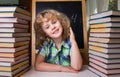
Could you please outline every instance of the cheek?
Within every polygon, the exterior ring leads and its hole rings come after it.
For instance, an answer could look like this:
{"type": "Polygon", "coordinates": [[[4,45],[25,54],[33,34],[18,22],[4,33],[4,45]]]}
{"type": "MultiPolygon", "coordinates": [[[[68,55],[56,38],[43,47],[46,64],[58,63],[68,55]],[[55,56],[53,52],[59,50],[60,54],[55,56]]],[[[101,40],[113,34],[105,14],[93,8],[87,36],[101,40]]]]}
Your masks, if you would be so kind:
{"type": "Polygon", "coordinates": [[[59,22],[58,21],[56,25],[58,26],[56,27],[62,28],[62,24],[59,22]]]}
{"type": "Polygon", "coordinates": [[[63,31],[63,27],[61,25],[60,27],[61,31],[63,31]]]}
{"type": "Polygon", "coordinates": [[[43,29],[43,31],[47,36],[48,31],[47,33],[47,30],[43,29]]]}
{"type": "Polygon", "coordinates": [[[50,34],[50,31],[48,30],[46,30],[44,31],[47,36],[51,35],[50,34]]]}

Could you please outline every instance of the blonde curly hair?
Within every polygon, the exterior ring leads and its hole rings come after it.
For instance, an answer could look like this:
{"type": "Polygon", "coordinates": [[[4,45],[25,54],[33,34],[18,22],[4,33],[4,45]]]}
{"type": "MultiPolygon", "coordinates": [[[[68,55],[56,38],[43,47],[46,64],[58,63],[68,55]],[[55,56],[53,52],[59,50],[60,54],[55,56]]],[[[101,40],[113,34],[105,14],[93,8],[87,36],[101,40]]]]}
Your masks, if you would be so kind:
{"type": "Polygon", "coordinates": [[[36,37],[36,46],[42,46],[43,42],[45,41],[49,41],[50,38],[47,36],[46,35],[42,29],[42,26],[44,22],[43,18],[44,20],[44,18],[48,20],[47,21],[56,19],[59,20],[59,21],[61,24],[63,28],[62,39],[65,40],[69,37],[70,22],[69,18],[64,14],[58,11],[51,9],[46,9],[48,10],[44,10],[39,13],[36,18],[35,21],[34,25],[35,31],[36,35],[35,33],[36,37]]]}

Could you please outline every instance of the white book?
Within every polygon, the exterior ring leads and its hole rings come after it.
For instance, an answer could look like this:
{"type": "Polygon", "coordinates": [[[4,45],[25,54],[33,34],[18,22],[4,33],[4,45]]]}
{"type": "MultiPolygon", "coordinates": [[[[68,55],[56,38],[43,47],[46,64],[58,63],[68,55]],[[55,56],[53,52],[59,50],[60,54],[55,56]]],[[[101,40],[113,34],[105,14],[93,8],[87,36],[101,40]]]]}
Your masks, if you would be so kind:
{"type": "Polygon", "coordinates": [[[105,11],[94,14],[90,16],[90,19],[94,19],[103,17],[112,16],[120,16],[120,11],[115,11],[111,10],[109,11],[105,11]]]}
{"type": "Polygon", "coordinates": [[[21,59],[21,58],[29,56],[29,53],[25,53],[25,54],[18,56],[15,58],[10,58],[0,57],[0,61],[3,62],[14,62],[21,59]]]}
{"type": "Polygon", "coordinates": [[[120,77],[120,74],[114,74],[108,75],[101,72],[94,68],[89,66],[88,69],[97,75],[101,77],[120,77]]]}
{"type": "Polygon", "coordinates": [[[0,28],[0,33],[8,33],[6,32],[12,33],[17,32],[21,33],[19,32],[28,32],[28,30],[27,29],[23,29],[13,28],[0,28]]]}
{"type": "Polygon", "coordinates": [[[4,42],[8,43],[12,43],[17,42],[26,41],[30,40],[30,37],[20,37],[16,38],[12,37],[13,38],[0,38],[0,42],[6,43],[4,42]]]}
{"type": "Polygon", "coordinates": [[[120,48],[106,48],[95,46],[89,45],[89,49],[100,52],[105,53],[113,53],[118,54],[116,53],[120,54],[120,48]]]}
{"type": "Polygon", "coordinates": [[[115,69],[120,68],[120,63],[116,63],[110,64],[111,63],[107,64],[109,63],[104,63],[95,58],[89,58],[89,61],[96,64],[97,65],[98,65],[106,69],[115,69]]]}
{"type": "MultiPolygon", "coordinates": [[[[120,33],[103,33],[105,32],[101,33],[103,32],[96,33],[98,32],[92,32],[91,31],[90,36],[95,37],[99,37],[112,38],[120,38],[120,33]]],[[[119,31],[120,32],[120,28],[119,31]]],[[[97,29],[96,28],[96,30],[97,30],[97,29]]]]}
{"type": "Polygon", "coordinates": [[[104,43],[117,43],[115,44],[119,43],[120,45],[120,38],[115,38],[117,39],[111,38],[101,38],[93,37],[89,37],[89,41],[97,42],[104,43]]]}
{"type": "Polygon", "coordinates": [[[23,19],[30,21],[31,19],[31,17],[26,15],[14,12],[0,12],[0,17],[15,17],[23,19]]]}
{"type": "Polygon", "coordinates": [[[12,77],[12,76],[25,70],[29,68],[29,64],[27,64],[11,72],[1,71],[0,70],[0,75],[3,76],[8,76],[12,77]]]}
{"type": "Polygon", "coordinates": [[[16,12],[21,13],[26,15],[31,16],[31,13],[26,10],[21,8],[17,6],[0,6],[0,12],[16,12]]]}
{"type": "Polygon", "coordinates": [[[91,62],[90,61],[89,65],[95,68],[99,71],[106,74],[120,74],[120,69],[105,69],[91,62]]]}
{"type": "Polygon", "coordinates": [[[12,27],[17,28],[29,29],[29,25],[22,24],[16,23],[0,23],[0,28],[4,28],[2,27],[7,28],[14,28],[12,27]]]}
{"type": "Polygon", "coordinates": [[[26,24],[30,23],[26,20],[18,18],[12,18],[14,17],[10,18],[0,18],[0,23],[17,23],[26,24]]]}
{"type": "Polygon", "coordinates": [[[89,45],[98,46],[108,48],[120,48],[120,44],[109,44],[105,43],[93,42],[89,42],[89,45]]]}
{"type": "Polygon", "coordinates": [[[4,42],[0,42],[0,47],[3,48],[1,47],[5,48],[3,47],[9,47],[9,48],[13,47],[13,48],[25,45],[29,45],[29,42],[31,41],[23,41],[19,42],[15,42],[11,43],[7,42],[8,43],[4,42]]]}
{"type": "Polygon", "coordinates": [[[109,59],[114,58],[120,58],[120,54],[108,54],[95,51],[91,50],[89,50],[89,53],[95,55],[105,58],[109,59]]]}
{"type": "Polygon", "coordinates": [[[0,62],[0,66],[12,66],[21,62],[26,61],[24,60],[29,60],[29,56],[25,56],[27,57],[24,57],[20,59],[15,62],[11,63],[12,62],[0,62]]]}
{"type": "Polygon", "coordinates": [[[90,20],[89,23],[92,24],[102,23],[107,22],[120,22],[120,17],[105,17],[107,18],[102,18],[90,20]]]}
{"type": "Polygon", "coordinates": [[[106,33],[104,32],[109,33],[111,33],[109,32],[114,33],[120,33],[120,28],[92,28],[91,30],[90,28],[90,33],[106,33]]]}
{"type": "Polygon", "coordinates": [[[107,22],[107,23],[95,24],[91,24],[90,26],[91,30],[93,28],[120,28],[120,23],[119,22],[117,23],[107,22]]]}
{"type": "Polygon", "coordinates": [[[109,63],[107,64],[112,63],[110,64],[115,63],[120,63],[120,58],[110,59],[104,58],[100,56],[92,54],[89,54],[89,57],[92,58],[96,59],[104,63],[109,63]]]}
{"type": "Polygon", "coordinates": [[[21,50],[29,48],[29,45],[25,45],[18,47],[14,48],[10,47],[12,48],[7,47],[9,48],[1,48],[0,46],[0,52],[1,52],[5,53],[3,52],[13,53],[21,51],[21,50]]]}
{"type": "Polygon", "coordinates": [[[23,33],[19,32],[21,33],[0,33],[0,37],[30,37],[30,33],[23,33]]]}

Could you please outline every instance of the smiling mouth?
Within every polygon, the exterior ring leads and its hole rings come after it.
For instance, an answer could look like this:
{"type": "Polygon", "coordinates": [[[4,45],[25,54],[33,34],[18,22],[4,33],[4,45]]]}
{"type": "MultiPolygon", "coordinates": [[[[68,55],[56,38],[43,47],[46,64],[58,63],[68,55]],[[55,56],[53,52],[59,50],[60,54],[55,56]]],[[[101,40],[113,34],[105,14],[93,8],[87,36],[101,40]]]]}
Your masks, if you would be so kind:
{"type": "Polygon", "coordinates": [[[52,34],[57,34],[59,31],[59,29],[55,29],[57,30],[54,30],[52,34]]]}

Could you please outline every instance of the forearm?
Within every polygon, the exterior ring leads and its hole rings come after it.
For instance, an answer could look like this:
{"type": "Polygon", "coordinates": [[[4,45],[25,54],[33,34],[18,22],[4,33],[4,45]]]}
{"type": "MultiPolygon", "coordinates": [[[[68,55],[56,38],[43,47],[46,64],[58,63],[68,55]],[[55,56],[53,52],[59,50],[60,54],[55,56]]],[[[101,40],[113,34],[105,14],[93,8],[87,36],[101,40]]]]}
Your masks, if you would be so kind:
{"type": "Polygon", "coordinates": [[[74,69],[70,66],[65,66],[53,64],[50,64],[48,63],[43,62],[41,63],[38,65],[37,64],[36,70],[38,71],[51,72],[70,72],[74,73],[78,72],[78,71],[74,69]]]}
{"type": "Polygon", "coordinates": [[[53,72],[60,72],[61,70],[61,65],[52,64],[43,62],[36,65],[36,70],[40,71],[53,72]]]}
{"type": "Polygon", "coordinates": [[[77,44],[76,41],[72,41],[71,43],[72,47],[71,45],[71,52],[72,50],[71,55],[71,67],[75,69],[76,70],[80,70],[82,66],[82,58],[77,44]]]}

